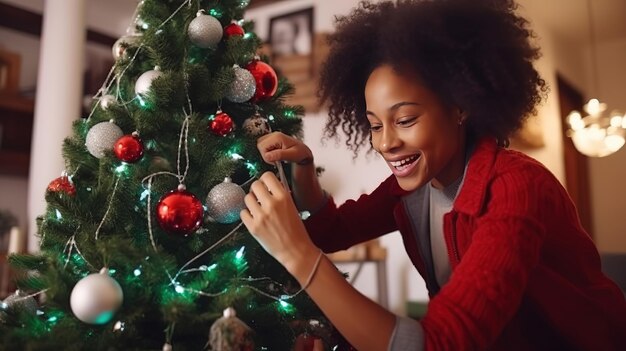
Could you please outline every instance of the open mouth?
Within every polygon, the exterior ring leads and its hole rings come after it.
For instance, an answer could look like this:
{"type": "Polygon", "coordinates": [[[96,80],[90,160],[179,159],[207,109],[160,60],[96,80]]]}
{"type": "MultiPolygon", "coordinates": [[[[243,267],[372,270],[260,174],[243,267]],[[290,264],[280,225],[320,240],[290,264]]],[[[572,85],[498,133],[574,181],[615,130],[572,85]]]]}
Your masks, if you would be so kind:
{"type": "Polygon", "coordinates": [[[409,156],[401,160],[395,161],[388,161],[388,163],[392,166],[392,170],[399,172],[401,172],[405,171],[413,166],[417,161],[420,158],[421,154],[415,154],[410,156],[409,156]]]}

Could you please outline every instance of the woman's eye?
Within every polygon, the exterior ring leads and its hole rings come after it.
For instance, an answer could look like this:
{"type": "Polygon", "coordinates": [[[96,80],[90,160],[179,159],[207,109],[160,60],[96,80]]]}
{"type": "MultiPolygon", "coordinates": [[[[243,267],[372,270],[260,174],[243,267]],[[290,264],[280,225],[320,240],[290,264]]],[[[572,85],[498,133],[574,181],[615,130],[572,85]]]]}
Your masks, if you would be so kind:
{"type": "Polygon", "coordinates": [[[380,125],[370,125],[370,129],[372,132],[376,132],[381,130],[382,128],[382,126],[380,125]]]}
{"type": "Polygon", "coordinates": [[[404,119],[398,121],[397,124],[404,127],[410,126],[414,124],[416,122],[417,118],[418,117],[412,117],[404,119]]]}

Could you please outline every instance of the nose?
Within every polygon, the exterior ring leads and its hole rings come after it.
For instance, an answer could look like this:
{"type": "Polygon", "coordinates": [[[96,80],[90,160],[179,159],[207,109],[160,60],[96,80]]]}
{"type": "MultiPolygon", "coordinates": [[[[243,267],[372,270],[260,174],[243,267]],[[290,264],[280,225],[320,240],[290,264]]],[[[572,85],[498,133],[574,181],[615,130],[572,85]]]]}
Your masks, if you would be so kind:
{"type": "Polygon", "coordinates": [[[392,151],[399,146],[400,146],[401,142],[397,135],[396,131],[392,128],[384,128],[380,136],[378,151],[382,153],[392,151]]]}

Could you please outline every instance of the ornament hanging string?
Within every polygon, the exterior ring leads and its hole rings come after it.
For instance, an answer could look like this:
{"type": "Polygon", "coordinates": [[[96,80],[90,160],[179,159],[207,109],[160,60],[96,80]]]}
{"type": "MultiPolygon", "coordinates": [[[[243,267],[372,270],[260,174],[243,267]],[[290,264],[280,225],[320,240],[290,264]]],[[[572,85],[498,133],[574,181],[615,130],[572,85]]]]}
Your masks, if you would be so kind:
{"type": "Polygon", "coordinates": [[[110,211],[114,196],[115,196],[120,179],[118,176],[113,191],[109,199],[109,203],[108,204],[107,209],[95,233],[95,240],[97,241],[98,239],[100,230],[104,223],[110,211]]]}
{"type": "MultiPolygon", "coordinates": [[[[291,193],[290,189],[284,170],[283,166],[280,160],[275,162],[274,163],[274,164],[278,171],[279,180],[287,192],[291,193]]],[[[260,116],[260,108],[257,104],[255,107],[255,113],[260,116]]],[[[270,133],[273,131],[271,125],[267,119],[266,118],[266,122],[270,133]]]]}
{"type": "Polygon", "coordinates": [[[63,252],[64,254],[67,249],[67,257],[63,268],[67,268],[67,266],[70,260],[72,253],[73,249],[75,249],[77,253],[92,269],[96,270],[96,268],[87,260],[78,247],[75,239],[76,233],[74,233],[74,234],[68,241],[65,245],[64,248],[63,252]]]}
{"type": "Polygon", "coordinates": [[[188,139],[189,127],[191,116],[187,115],[181,127],[181,132],[180,132],[178,149],[177,160],[177,171],[179,175],[179,183],[183,184],[189,169],[189,158],[188,139]],[[185,164],[185,168],[184,172],[181,177],[180,159],[181,161],[181,150],[184,142],[185,164]]]}
{"type": "Polygon", "coordinates": [[[147,216],[149,237],[153,248],[156,253],[158,251],[156,245],[153,234],[152,225],[152,219],[151,221],[152,216],[150,215],[151,203],[152,182],[153,178],[159,175],[169,175],[177,178],[181,182],[181,178],[179,175],[169,172],[157,172],[146,177],[142,179],[142,184],[143,188],[148,191],[147,200],[146,210],[147,216]],[[148,186],[143,185],[148,180],[148,186]]]}

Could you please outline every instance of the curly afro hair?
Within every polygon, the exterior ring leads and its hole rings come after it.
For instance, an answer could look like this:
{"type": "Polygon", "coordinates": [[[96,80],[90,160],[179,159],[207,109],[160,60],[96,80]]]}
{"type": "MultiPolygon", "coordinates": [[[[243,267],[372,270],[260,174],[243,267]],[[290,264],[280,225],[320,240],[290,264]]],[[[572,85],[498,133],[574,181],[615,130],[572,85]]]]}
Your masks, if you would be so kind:
{"type": "Polygon", "coordinates": [[[540,56],[539,50],[530,43],[533,33],[528,27],[528,21],[514,13],[517,7],[513,0],[400,0],[396,3],[389,1],[376,3],[362,2],[350,15],[337,18],[336,31],[329,39],[330,53],[322,69],[320,84],[320,95],[323,102],[329,102],[329,119],[325,128],[325,137],[337,137],[340,128],[349,138],[345,141],[348,148],[357,153],[360,147],[368,142],[370,134],[363,89],[371,72],[380,65],[387,64],[402,72],[407,66],[419,74],[422,82],[445,102],[457,106],[467,113],[466,127],[469,137],[494,136],[500,145],[507,146],[509,136],[521,126],[526,117],[532,113],[547,91],[547,86],[532,64],[540,56]]]}

